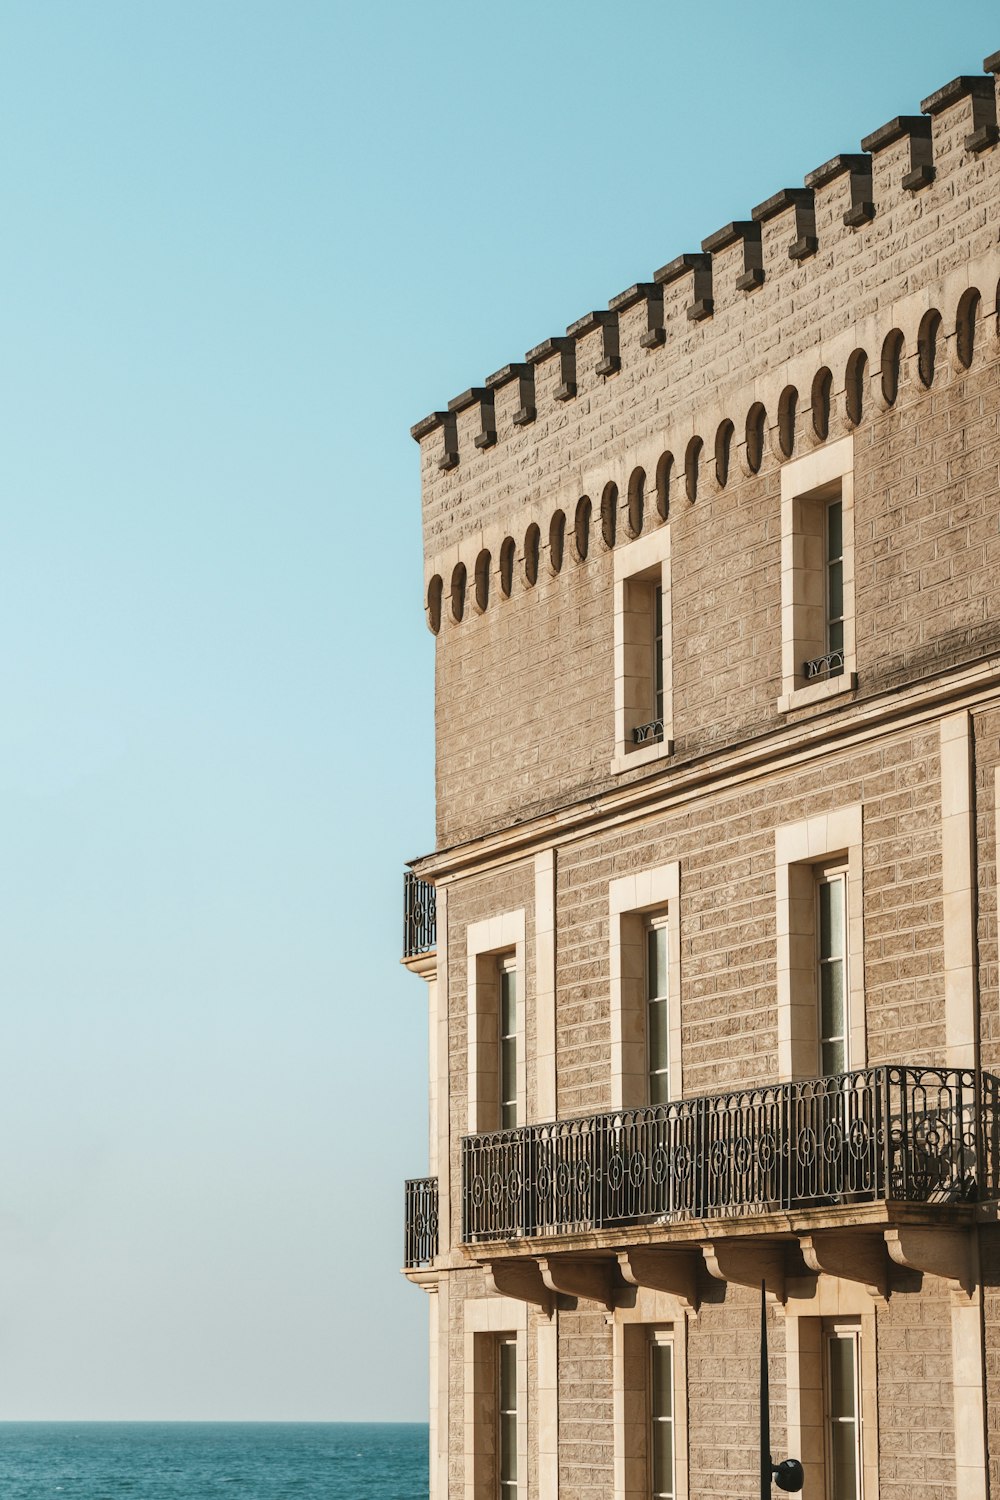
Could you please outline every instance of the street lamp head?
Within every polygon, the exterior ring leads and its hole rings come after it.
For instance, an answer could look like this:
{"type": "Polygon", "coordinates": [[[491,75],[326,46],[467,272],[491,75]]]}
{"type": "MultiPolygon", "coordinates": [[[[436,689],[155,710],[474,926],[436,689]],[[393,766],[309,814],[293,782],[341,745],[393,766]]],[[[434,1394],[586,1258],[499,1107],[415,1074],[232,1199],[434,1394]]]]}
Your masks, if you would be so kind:
{"type": "Polygon", "coordinates": [[[773,1471],[775,1484],[779,1490],[796,1494],[802,1490],[804,1482],[804,1474],[802,1465],[797,1459],[786,1459],[774,1467],[773,1471]]]}

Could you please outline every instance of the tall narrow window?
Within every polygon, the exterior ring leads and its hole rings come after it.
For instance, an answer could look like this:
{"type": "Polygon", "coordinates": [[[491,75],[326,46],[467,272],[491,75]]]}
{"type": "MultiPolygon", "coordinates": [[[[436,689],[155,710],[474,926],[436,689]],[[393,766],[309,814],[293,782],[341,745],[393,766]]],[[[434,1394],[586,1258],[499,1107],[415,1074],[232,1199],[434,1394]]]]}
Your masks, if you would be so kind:
{"type": "Polygon", "coordinates": [[[515,955],[508,955],[499,960],[499,1002],[500,1127],[504,1129],[516,1127],[518,1123],[517,1094],[517,984],[515,955]]]}
{"type": "Polygon", "coordinates": [[[499,1500],[518,1500],[518,1464],[517,1349],[516,1338],[504,1337],[498,1341],[497,1391],[498,1395],[498,1439],[497,1448],[499,1500]]]}
{"type": "Polygon", "coordinates": [[[828,1077],[846,1071],[849,1065],[848,1045],[847,982],[846,871],[841,870],[823,870],[817,874],[817,896],[818,978],[820,1065],[821,1074],[828,1077]]]}
{"type": "Polygon", "coordinates": [[[674,1500],[676,1493],[675,1472],[673,1349],[671,1341],[654,1335],[650,1343],[649,1408],[650,1416],[649,1433],[650,1483],[653,1500],[674,1500]]]}
{"type": "Polygon", "coordinates": [[[668,945],[668,930],[666,913],[650,918],[647,930],[646,953],[646,1022],[648,1089],[648,1103],[653,1104],[666,1103],[670,1097],[668,945]]]}
{"type": "Polygon", "coordinates": [[[827,1491],[828,1500],[861,1500],[860,1352],[858,1327],[833,1324],[826,1332],[826,1365],[827,1491]]]}
{"type": "Polygon", "coordinates": [[[842,675],[844,668],[844,600],[843,509],[842,500],[838,498],[828,504],[826,512],[826,595],[827,617],[827,653],[830,658],[828,676],[842,675]]]}

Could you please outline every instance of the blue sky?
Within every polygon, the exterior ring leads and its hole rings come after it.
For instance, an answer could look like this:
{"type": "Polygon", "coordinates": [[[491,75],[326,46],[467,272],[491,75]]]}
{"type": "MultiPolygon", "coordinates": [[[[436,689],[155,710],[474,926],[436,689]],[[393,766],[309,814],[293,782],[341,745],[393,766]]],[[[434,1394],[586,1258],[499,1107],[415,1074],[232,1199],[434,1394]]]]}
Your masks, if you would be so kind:
{"type": "Polygon", "coordinates": [[[417,451],[407,432],[413,421],[733,219],[899,113],[1000,46],[995,3],[808,6],[507,1],[503,7],[306,0],[2,0],[0,14],[2,508],[0,519],[0,1418],[423,1419],[426,1298],[399,1278],[403,1177],[425,1171],[424,986],[398,968],[401,865],[433,846],[432,642],[422,623],[417,451]]]}

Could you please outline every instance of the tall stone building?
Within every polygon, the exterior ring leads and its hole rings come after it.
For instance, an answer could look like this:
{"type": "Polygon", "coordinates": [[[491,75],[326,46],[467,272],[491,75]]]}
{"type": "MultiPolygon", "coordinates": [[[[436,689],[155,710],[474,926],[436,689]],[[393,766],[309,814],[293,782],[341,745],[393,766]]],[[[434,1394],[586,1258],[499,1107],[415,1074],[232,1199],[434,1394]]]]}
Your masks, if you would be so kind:
{"type": "Polygon", "coordinates": [[[767,1286],[773,1455],[803,1459],[806,1500],[973,1500],[1000,1493],[1000,1230],[996,1227],[1000,982],[996,889],[1000,755],[1000,157],[995,56],[888,124],[732,223],[420,422],[427,623],[436,636],[437,846],[408,873],[406,963],[427,982],[430,1012],[430,1177],[407,1184],[407,1276],[429,1293],[433,1500],[733,1500],[759,1494],[757,1380],[760,1285],[767,1286]]]}

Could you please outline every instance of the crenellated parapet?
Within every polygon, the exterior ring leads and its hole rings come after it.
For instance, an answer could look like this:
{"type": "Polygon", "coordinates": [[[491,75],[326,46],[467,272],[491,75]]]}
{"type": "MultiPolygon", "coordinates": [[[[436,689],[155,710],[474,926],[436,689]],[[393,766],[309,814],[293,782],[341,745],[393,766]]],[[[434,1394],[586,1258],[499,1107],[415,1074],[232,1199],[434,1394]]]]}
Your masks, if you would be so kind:
{"type": "Polygon", "coordinates": [[[651,477],[663,454],[694,491],[728,465],[716,434],[729,422],[742,463],[754,452],[758,405],[772,443],[780,452],[779,411],[785,389],[795,387],[798,420],[813,409],[816,384],[827,371],[828,407],[849,409],[852,383],[865,390],[872,371],[881,367],[883,341],[899,329],[907,353],[917,345],[921,317],[935,308],[953,336],[959,325],[957,305],[970,262],[979,265],[980,316],[996,307],[996,284],[987,282],[1000,231],[1000,159],[997,103],[1000,57],[985,58],[983,73],[956,78],[921,102],[921,114],[897,117],[864,138],[861,152],[838,154],[807,175],[802,187],[785,188],[703,240],[700,251],[684,253],[570,325],[413,426],[421,448],[427,574],[447,571],[483,543],[484,532],[511,531],[535,511],[541,531],[556,508],[570,516],[579,497],[592,496],[596,508],[606,483],[615,482],[624,497],[631,472],[627,449],[651,477]]]}

